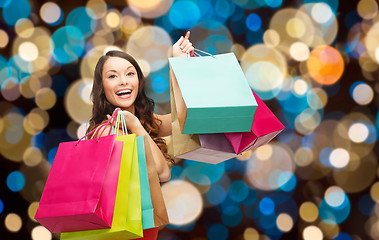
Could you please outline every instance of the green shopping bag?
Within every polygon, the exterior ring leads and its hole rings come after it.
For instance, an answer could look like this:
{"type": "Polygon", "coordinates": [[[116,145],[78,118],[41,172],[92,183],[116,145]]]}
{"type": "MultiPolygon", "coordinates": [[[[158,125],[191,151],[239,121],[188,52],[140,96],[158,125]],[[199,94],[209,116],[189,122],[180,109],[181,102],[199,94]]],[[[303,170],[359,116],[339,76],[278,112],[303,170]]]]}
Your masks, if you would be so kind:
{"type": "Polygon", "coordinates": [[[208,56],[180,58],[169,58],[169,62],[173,73],[171,77],[180,127],[182,134],[188,134],[216,133],[237,132],[249,132],[252,126],[254,115],[258,105],[252,93],[245,76],[234,54],[232,53],[221,54],[208,56]]]}
{"type": "Polygon", "coordinates": [[[149,181],[147,169],[146,158],[145,154],[144,137],[146,136],[138,136],[137,139],[138,162],[139,168],[140,183],[141,193],[142,220],[142,223],[143,229],[147,229],[155,227],[154,220],[154,214],[151,196],[150,191],[149,181]]]}
{"type": "Polygon", "coordinates": [[[80,240],[120,240],[138,238],[143,236],[141,209],[141,195],[137,147],[135,134],[131,134],[129,135],[117,136],[116,141],[123,141],[123,149],[120,167],[119,180],[118,184],[113,219],[111,229],[106,229],[85,231],[61,233],[61,239],[80,240]]]}

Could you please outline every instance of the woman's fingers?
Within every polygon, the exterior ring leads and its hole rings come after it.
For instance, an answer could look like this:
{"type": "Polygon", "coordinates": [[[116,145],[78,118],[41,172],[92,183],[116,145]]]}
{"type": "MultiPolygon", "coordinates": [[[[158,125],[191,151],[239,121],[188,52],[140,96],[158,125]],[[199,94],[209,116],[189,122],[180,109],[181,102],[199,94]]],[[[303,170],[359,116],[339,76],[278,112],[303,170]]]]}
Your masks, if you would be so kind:
{"type": "Polygon", "coordinates": [[[176,45],[180,46],[183,42],[185,40],[182,35],[175,44],[176,45]]]}
{"type": "Polygon", "coordinates": [[[186,53],[187,53],[193,50],[192,44],[190,41],[188,44],[187,43],[185,47],[182,51],[186,53]],[[192,47],[192,50],[189,49],[191,49],[192,47]]]}
{"type": "Polygon", "coordinates": [[[190,36],[190,31],[187,31],[186,36],[185,34],[185,39],[188,40],[190,36]]]}
{"type": "Polygon", "coordinates": [[[180,46],[181,50],[184,52],[184,50],[190,42],[189,41],[187,38],[186,40],[184,40],[182,44],[180,46]]]}

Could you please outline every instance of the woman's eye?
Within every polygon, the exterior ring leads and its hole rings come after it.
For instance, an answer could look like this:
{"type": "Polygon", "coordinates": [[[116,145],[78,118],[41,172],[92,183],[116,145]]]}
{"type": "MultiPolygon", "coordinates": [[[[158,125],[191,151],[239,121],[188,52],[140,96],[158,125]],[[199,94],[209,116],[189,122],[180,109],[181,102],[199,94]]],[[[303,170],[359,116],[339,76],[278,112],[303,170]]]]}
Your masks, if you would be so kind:
{"type": "Polygon", "coordinates": [[[127,74],[128,76],[132,76],[136,73],[132,72],[128,72],[127,74]]]}
{"type": "Polygon", "coordinates": [[[107,78],[115,78],[117,76],[115,75],[111,75],[107,78]]]}

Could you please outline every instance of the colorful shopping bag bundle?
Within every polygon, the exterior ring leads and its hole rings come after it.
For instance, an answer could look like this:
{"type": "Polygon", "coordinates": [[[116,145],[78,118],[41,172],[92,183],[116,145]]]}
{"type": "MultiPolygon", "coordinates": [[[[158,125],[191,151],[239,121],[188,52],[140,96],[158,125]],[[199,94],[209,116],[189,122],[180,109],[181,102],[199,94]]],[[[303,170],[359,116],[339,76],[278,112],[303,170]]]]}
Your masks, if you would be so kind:
{"type": "Polygon", "coordinates": [[[229,159],[249,150],[254,149],[269,142],[284,129],[283,125],[250,87],[240,66],[234,54],[229,53],[216,55],[194,57],[180,58],[170,58],[169,61],[172,72],[170,82],[170,89],[172,120],[172,139],[173,153],[175,157],[215,164],[229,159]]]}
{"type": "Polygon", "coordinates": [[[122,112],[117,109],[111,118],[108,136],[100,137],[108,126],[108,122],[103,124],[95,130],[91,132],[77,142],[61,143],[59,147],[41,198],[40,204],[35,217],[38,221],[52,232],[61,232],[61,239],[157,239],[158,227],[168,223],[168,218],[153,158],[147,137],[133,134],[117,136],[120,123],[123,133],[127,133],[125,121],[122,112]],[[105,147],[109,148],[108,152],[109,158],[105,158],[99,153],[107,152],[105,147]],[[99,219],[105,219],[106,224],[98,225],[99,219]],[[82,140],[88,136],[94,136],[91,140],[82,140]],[[69,144],[75,151],[65,148],[69,144]]]}

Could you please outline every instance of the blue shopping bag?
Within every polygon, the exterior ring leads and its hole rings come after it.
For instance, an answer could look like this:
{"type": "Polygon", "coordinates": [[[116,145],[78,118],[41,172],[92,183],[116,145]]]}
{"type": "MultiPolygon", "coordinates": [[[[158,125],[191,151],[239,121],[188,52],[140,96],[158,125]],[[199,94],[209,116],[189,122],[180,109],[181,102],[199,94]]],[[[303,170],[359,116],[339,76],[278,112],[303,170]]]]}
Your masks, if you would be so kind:
{"type": "Polygon", "coordinates": [[[180,58],[169,58],[169,62],[173,73],[171,77],[180,127],[183,134],[221,133],[232,132],[249,132],[252,126],[254,115],[258,105],[252,93],[245,76],[233,52],[217,55],[196,57],[180,58]]]}

